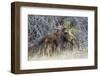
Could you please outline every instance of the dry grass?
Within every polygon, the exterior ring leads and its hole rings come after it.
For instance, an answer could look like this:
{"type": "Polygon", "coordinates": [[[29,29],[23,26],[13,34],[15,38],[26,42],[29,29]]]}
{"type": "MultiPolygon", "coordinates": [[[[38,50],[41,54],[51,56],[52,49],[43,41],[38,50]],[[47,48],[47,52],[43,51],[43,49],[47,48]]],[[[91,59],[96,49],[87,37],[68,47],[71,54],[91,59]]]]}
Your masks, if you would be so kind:
{"type": "Polygon", "coordinates": [[[45,56],[39,55],[37,54],[39,53],[33,54],[31,53],[33,52],[29,52],[28,60],[30,61],[35,60],[56,60],[69,59],[78,59],[87,58],[88,56],[88,51],[86,49],[78,50],[74,49],[73,51],[71,50],[66,50],[62,52],[58,53],[54,53],[52,56],[48,56],[44,55],[45,56]]]}

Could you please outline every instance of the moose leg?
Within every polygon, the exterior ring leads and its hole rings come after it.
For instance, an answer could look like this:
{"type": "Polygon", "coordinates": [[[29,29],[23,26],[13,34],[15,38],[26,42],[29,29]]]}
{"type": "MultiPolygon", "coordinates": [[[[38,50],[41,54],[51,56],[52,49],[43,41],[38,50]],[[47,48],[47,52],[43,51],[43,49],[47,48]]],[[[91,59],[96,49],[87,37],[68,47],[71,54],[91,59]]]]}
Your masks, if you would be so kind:
{"type": "Polygon", "coordinates": [[[48,45],[45,45],[44,51],[44,55],[45,55],[49,56],[50,54],[50,44],[46,44],[48,45]]]}
{"type": "Polygon", "coordinates": [[[71,51],[73,51],[74,47],[73,46],[73,41],[71,41],[73,40],[69,41],[69,46],[71,51]]]}
{"type": "Polygon", "coordinates": [[[50,46],[48,46],[46,50],[46,55],[49,56],[50,50],[50,46]]]}
{"type": "Polygon", "coordinates": [[[74,39],[73,40],[73,45],[76,50],[79,50],[79,46],[78,42],[74,39]]]}

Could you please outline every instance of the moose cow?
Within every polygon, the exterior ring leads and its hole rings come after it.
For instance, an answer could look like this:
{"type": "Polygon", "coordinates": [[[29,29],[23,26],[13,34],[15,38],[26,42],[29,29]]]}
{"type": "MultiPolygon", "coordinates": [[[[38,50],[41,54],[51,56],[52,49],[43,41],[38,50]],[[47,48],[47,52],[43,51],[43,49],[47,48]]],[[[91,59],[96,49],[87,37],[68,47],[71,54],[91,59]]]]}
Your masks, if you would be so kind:
{"type": "Polygon", "coordinates": [[[56,52],[56,53],[59,52],[63,51],[66,47],[66,49],[70,48],[69,49],[73,50],[75,46],[76,49],[76,47],[79,48],[79,44],[78,44],[76,39],[72,34],[67,31],[64,31],[67,29],[63,27],[59,27],[59,29],[56,29],[57,31],[53,33],[49,34],[43,38],[42,39],[40,44],[42,44],[42,46],[40,48],[39,54],[45,56],[43,55],[52,56],[52,54],[56,52]],[[69,45],[69,47],[66,46],[65,44],[69,45]]]}

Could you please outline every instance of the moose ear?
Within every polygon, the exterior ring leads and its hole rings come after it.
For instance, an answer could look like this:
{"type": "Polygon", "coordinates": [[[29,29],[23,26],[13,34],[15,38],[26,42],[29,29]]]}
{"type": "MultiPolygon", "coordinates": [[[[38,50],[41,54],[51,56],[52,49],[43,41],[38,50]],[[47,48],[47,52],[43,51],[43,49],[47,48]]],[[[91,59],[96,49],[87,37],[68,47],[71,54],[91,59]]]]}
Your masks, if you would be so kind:
{"type": "Polygon", "coordinates": [[[69,32],[64,32],[65,35],[69,34],[67,33],[69,32]]]}
{"type": "Polygon", "coordinates": [[[64,31],[67,29],[64,27],[61,29],[64,31]]]}

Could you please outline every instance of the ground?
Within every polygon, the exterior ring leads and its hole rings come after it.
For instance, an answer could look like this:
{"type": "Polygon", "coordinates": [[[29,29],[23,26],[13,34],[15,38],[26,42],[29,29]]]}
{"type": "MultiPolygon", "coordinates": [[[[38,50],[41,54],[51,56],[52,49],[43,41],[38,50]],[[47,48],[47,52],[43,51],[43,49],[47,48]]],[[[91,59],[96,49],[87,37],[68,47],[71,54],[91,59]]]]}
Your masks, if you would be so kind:
{"type": "Polygon", "coordinates": [[[30,53],[28,53],[32,55],[29,55],[28,59],[29,61],[34,60],[56,60],[69,59],[78,59],[87,58],[88,56],[88,51],[84,49],[82,50],[77,50],[79,51],[75,50],[71,51],[67,50],[62,52],[58,54],[55,54],[51,56],[39,56],[38,54],[34,54],[30,53]]]}

